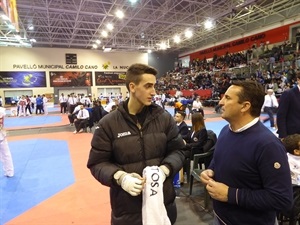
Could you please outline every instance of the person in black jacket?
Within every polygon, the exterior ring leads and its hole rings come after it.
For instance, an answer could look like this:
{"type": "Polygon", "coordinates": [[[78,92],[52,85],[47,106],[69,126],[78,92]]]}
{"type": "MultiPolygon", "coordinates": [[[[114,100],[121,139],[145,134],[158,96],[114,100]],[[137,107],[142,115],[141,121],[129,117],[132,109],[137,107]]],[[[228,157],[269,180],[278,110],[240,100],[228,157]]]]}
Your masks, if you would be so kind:
{"type": "Polygon", "coordinates": [[[132,64],[126,72],[126,86],[129,92],[129,99],[119,104],[118,108],[102,118],[96,127],[91,143],[91,148],[87,165],[94,177],[102,184],[110,187],[110,199],[112,211],[111,216],[111,225],[142,225],[143,217],[142,213],[143,199],[142,195],[143,187],[145,181],[142,175],[144,168],[151,166],[158,166],[163,184],[164,206],[171,224],[175,223],[177,215],[175,200],[176,195],[173,184],[173,178],[179,171],[183,165],[184,155],[182,150],[184,143],[172,116],[161,107],[152,102],[152,97],[156,94],[155,89],[157,70],[144,64],[132,64]]]}
{"type": "Polygon", "coordinates": [[[195,154],[203,153],[203,147],[206,142],[208,138],[208,136],[206,128],[204,121],[204,119],[201,113],[195,113],[193,114],[192,115],[192,128],[189,134],[189,137],[186,146],[186,147],[189,151],[190,149],[191,155],[190,154],[191,160],[195,154]]]}
{"type": "Polygon", "coordinates": [[[187,125],[185,121],[184,120],[186,116],[186,113],[182,111],[177,111],[177,112],[174,117],[175,120],[178,128],[179,130],[179,132],[184,140],[187,141],[189,138],[189,130],[187,125]]]}
{"type": "Polygon", "coordinates": [[[297,84],[293,88],[288,90],[284,92],[283,93],[280,98],[279,103],[277,114],[277,122],[279,138],[283,138],[289,135],[293,134],[300,133],[300,118],[299,114],[300,110],[300,73],[298,73],[297,76],[297,84]]]}

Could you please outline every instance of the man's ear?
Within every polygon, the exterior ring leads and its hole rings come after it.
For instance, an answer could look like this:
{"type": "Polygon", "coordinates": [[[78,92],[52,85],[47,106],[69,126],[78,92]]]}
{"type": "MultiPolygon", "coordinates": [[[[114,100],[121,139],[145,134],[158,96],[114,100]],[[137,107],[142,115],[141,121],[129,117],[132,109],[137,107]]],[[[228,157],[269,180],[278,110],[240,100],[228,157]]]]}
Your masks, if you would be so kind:
{"type": "Polygon", "coordinates": [[[129,85],[130,92],[133,93],[135,92],[135,84],[132,82],[130,82],[129,85]]]}
{"type": "Polygon", "coordinates": [[[294,155],[300,156],[300,150],[298,149],[294,149],[293,151],[294,155]]]}
{"type": "Polygon", "coordinates": [[[245,112],[249,110],[251,106],[251,103],[249,101],[245,101],[247,102],[244,102],[242,107],[241,110],[243,112],[245,112]]]}

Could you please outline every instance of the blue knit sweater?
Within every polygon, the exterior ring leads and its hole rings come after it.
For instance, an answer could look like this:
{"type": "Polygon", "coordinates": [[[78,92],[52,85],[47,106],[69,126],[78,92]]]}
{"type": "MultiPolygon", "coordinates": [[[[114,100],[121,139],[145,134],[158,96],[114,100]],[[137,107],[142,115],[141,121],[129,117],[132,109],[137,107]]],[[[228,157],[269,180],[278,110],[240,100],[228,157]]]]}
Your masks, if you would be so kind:
{"type": "Polygon", "coordinates": [[[213,159],[210,165],[210,169],[214,171],[215,175],[214,179],[229,186],[228,197],[228,202],[224,203],[216,200],[213,201],[214,210],[219,220],[220,224],[241,225],[274,225],[276,215],[276,211],[290,208],[292,204],[292,192],[290,172],[285,149],[280,140],[276,138],[274,134],[267,129],[262,123],[258,122],[251,127],[239,133],[232,132],[228,125],[223,128],[218,138],[213,159]]]}

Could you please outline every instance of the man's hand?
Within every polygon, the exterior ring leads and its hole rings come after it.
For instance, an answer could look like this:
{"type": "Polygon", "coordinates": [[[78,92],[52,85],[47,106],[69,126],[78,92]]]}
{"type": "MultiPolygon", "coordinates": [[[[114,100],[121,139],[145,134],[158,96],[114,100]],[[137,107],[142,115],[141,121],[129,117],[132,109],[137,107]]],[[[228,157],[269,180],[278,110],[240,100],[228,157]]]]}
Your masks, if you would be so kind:
{"type": "Polygon", "coordinates": [[[223,202],[227,202],[228,200],[228,191],[229,187],[226,185],[222,183],[214,181],[213,179],[210,179],[207,184],[206,187],[207,190],[209,194],[213,199],[223,202]]]}
{"type": "Polygon", "coordinates": [[[161,173],[163,177],[162,176],[163,183],[165,181],[166,177],[168,177],[170,172],[168,168],[164,165],[162,165],[158,168],[161,170],[161,173]]]}
{"type": "Polygon", "coordinates": [[[210,169],[206,169],[208,170],[204,170],[200,175],[200,178],[202,182],[202,183],[207,184],[208,184],[208,181],[212,179],[214,175],[214,171],[210,169]]]}
{"type": "Polygon", "coordinates": [[[139,195],[142,191],[143,187],[143,178],[139,175],[135,173],[130,173],[132,174],[127,174],[121,177],[121,186],[123,189],[124,190],[130,194],[130,195],[135,196],[139,195]]]}

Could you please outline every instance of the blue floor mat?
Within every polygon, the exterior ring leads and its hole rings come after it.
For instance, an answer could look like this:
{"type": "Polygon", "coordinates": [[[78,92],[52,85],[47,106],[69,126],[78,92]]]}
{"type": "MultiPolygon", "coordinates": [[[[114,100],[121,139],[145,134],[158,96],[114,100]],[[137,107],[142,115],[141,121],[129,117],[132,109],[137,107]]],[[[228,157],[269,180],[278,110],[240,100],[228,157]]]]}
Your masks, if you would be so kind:
{"type": "Polygon", "coordinates": [[[0,225],[2,225],[48,198],[61,191],[75,182],[75,177],[73,171],[68,145],[66,141],[60,140],[34,139],[29,140],[19,141],[12,141],[8,143],[11,151],[15,169],[15,176],[11,178],[5,177],[1,168],[0,177],[0,225]]]}
{"type": "Polygon", "coordinates": [[[32,116],[22,117],[9,117],[5,118],[5,127],[8,128],[18,127],[27,126],[39,126],[37,125],[46,126],[47,124],[51,124],[55,123],[63,121],[62,120],[61,116],[43,115],[34,116],[36,115],[32,116]]]}

